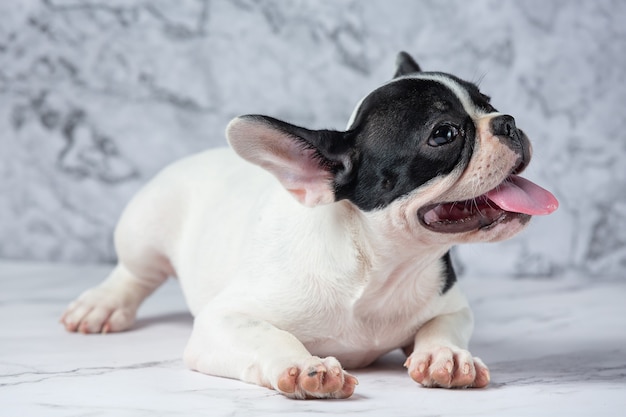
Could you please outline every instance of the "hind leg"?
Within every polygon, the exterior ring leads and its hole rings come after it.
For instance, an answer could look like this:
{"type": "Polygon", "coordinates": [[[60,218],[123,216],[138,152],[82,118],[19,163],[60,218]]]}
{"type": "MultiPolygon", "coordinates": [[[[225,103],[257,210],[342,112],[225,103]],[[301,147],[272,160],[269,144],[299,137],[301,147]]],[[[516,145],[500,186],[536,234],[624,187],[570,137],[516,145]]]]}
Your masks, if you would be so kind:
{"type": "Polygon", "coordinates": [[[134,322],[137,310],[144,299],[168,278],[165,274],[145,279],[136,276],[120,263],[115,268],[106,280],[98,286],[87,290],[68,306],[62,317],[61,322],[67,330],[72,332],[93,333],[119,332],[129,329],[134,322]]]}
{"type": "Polygon", "coordinates": [[[180,198],[168,186],[163,186],[157,181],[147,185],[134,197],[124,211],[115,230],[115,246],[118,257],[118,264],[103,283],[86,291],[68,306],[60,321],[70,332],[95,333],[117,332],[129,329],[133,323],[140,304],[170,276],[175,275],[168,256],[163,249],[163,242],[170,242],[176,239],[170,231],[178,229],[176,221],[179,210],[176,205],[180,198]]]}

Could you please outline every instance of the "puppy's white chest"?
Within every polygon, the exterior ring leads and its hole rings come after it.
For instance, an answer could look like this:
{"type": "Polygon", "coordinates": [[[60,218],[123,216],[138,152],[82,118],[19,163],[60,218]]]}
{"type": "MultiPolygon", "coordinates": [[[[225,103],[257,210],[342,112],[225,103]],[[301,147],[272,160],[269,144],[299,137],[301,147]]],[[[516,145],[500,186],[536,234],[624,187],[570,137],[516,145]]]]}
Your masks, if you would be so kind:
{"type": "Polygon", "coordinates": [[[290,330],[300,338],[312,354],[319,356],[335,356],[348,368],[365,367],[381,355],[396,348],[406,346],[411,344],[418,329],[426,322],[439,313],[448,297],[440,295],[440,276],[431,275],[431,270],[427,270],[417,277],[402,277],[406,281],[398,282],[391,280],[379,288],[375,286],[368,288],[357,300],[329,310],[324,315],[324,321],[306,324],[290,330]]]}

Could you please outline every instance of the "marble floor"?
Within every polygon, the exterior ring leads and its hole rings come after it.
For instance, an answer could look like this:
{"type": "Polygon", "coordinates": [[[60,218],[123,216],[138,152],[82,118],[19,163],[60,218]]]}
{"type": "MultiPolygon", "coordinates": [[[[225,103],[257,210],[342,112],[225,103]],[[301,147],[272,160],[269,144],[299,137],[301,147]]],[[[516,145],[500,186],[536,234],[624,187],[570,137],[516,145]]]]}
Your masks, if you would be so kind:
{"type": "Polygon", "coordinates": [[[106,273],[108,266],[72,266],[0,262],[0,414],[7,417],[104,416],[253,416],[286,414],[292,416],[317,414],[375,416],[625,416],[626,409],[626,282],[594,281],[572,278],[552,281],[466,278],[460,281],[474,308],[477,324],[471,350],[491,366],[492,384],[484,390],[437,390],[421,388],[406,375],[399,352],[390,353],[372,367],[354,372],[360,382],[354,396],[347,400],[323,401],[295,401],[286,399],[272,391],[232,380],[206,376],[184,369],[181,354],[193,323],[175,281],[169,282],[142,306],[134,331],[117,334],[84,336],[66,333],[57,320],[67,302],[84,289],[98,282],[106,273]]]}

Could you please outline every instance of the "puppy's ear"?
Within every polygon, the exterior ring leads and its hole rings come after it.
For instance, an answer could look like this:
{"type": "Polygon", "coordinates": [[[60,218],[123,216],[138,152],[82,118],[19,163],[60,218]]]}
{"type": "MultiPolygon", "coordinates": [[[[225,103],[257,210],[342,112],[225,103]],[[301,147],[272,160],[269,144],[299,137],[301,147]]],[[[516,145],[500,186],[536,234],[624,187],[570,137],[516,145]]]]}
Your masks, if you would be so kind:
{"type": "Polygon", "coordinates": [[[247,115],[233,119],[227,127],[226,135],[231,146],[240,156],[272,173],[291,194],[301,203],[308,207],[335,202],[335,185],[345,183],[351,175],[353,151],[348,133],[325,130],[309,130],[270,117],[258,115],[247,115]]]}
{"type": "Polygon", "coordinates": [[[396,59],[396,71],[393,78],[396,78],[405,75],[413,73],[422,72],[419,66],[409,54],[401,50],[396,59]]]}

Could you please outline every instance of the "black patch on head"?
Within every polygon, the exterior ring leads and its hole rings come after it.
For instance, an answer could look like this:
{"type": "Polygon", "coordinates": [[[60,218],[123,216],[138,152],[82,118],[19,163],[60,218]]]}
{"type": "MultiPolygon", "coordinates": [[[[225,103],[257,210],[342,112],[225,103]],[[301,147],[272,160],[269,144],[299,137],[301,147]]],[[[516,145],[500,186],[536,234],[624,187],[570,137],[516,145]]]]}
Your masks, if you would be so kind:
{"type": "MultiPolygon", "coordinates": [[[[432,80],[406,78],[397,80],[378,89],[365,98],[360,107],[351,128],[346,134],[354,147],[352,174],[341,181],[334,180],[336,200],[348,199],[361,209],[366,211],[382,208],[435,178],[449,173],[458,166],[462,168],[469,162],[475,138],[475,126],[457,96],[443,84],[432,80]],[[459,133],[455,140],[440,146],[432,146],[432,135],[442,126],[452,127],[459,133]]],[[[470,92],[471,99],[480,99],[478,89],[474,86],[476,93],[470,92]]],[[[469,84],[448,75],[464,87],[469,84]]]]}
{"type": "Polygon", "coordinates": [[[444,278],[443,287],[441,291],[442,296],[444,294],[453,287],[457,280],[456,274],[453,267],[449,251],[441,259],[444,265],[444,278]]]}

